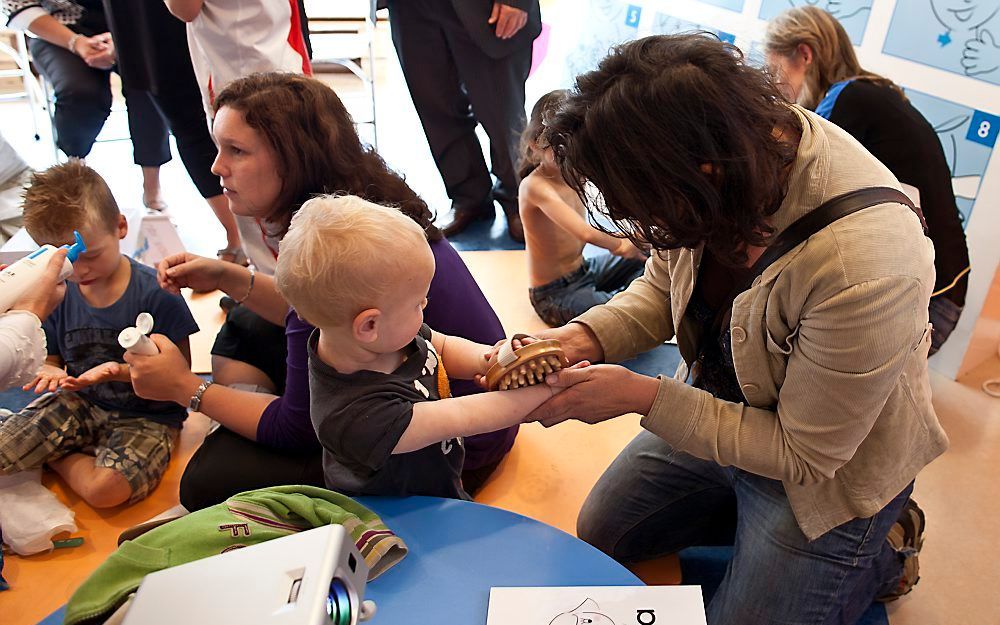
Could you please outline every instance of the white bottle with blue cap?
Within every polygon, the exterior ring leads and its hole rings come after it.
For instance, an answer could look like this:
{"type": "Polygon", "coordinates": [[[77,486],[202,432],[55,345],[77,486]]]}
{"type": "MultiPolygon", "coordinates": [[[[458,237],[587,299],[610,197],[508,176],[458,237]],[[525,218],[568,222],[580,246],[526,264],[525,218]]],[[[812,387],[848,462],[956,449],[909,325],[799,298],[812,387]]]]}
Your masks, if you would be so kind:
{"type": "MultiPolygon", "coordinates": [[[[45,272],[52,254],[61,249],[51,245],[44,245],[31,254],[13,263],[0,272],[0,312],[7,312],[28,290],[32,288],[45,272]]],[[[73,273],[72,263],[76,261],[79,254],[86,251],[86,246],[79,232],[74,231],[75,242],[71,245],[61,246],[69,250],[60,275],[60,280],[64,280],[73,273]]]]}

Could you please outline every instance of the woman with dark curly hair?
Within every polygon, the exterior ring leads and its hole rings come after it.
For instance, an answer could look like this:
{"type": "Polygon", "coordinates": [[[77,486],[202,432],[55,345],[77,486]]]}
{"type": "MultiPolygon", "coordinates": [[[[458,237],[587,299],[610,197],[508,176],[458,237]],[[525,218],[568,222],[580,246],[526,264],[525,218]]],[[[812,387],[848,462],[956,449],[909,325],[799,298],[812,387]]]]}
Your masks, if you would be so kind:
{"type": "MultiPolygon", "coordinates": [[[[424,229],[437,263],[424,316],[444,332],[493,345],[504,334],[500,322],[460,257],[432,223],[433,214],[423,200],[369,147],[362,145],[347,110],[333,91],[318,80],[289,73],[256,74],[230,83],[215,99],[214,130],[220,149],[213,169],[220,177],[233,213],[257,218],[262,240],[277,257],[279,244],[294,214],[307,199],[318,194],[352,194],[380,204],[396,206],[424,229]]],[[[131,370],[137,395],[173,401],[201,412],[220,423],[191,460],[181,481],[181,503],[193,511],[219,502],[240,491],[280,484],[323,484],[320,447],[309,416],[309,388],[306,341],[314,328],[296,315],[276,291],[272,277],[252,269],[184,253],[164,259],[158,268],[161,286],[176,291],[184,286],[207,291],[220,289],[264,321],[283,327],[288,352],[276,345],[270,332],[250,325],[226,338],[231,358],[219,359],[218,340],[213,353],[213,387],[191,372],[172,345],[161,340],[161,355],[135,359],[131,370]]],[[[517,428],[466,438],[464,486],[469,493],[478,489],[513,444],[517,428]]],[[[452,381],[452,394],[463,395],[480,390],[472,382],[452,381]]]]}
{"type": "Polygon", "coordinates": [[[841,129],[801,107],[787,104],[765,74],[747,65],[738,49],[703,34],[651,37],[619,46],[593,71],[583,75],[549,125],[549,137],[565,178],[591,210],[601,210],[633,241],[652,244],[654,254],[641,277],[610,301],[541,336],[560,339],[571,361],[621,361],[675,336],[683,359],[675,378],[643,376],[611,363],[560,372],[549,383],[569,386],[531,415],[548,426],[573,417],[592,424],[626,413],[641,413],[644,431],[626,447],[597,483],[579,515],[578,535],[621,561],[638,561],[696,545],[733,544],[734,555],[723,582],[708,604],[709,624],[854,623],[875,598],[888,599],[907,591],[915,581],[922,517],[907,500],[918,471],[945,450],[948,441],[931,407],[926,357],[930,344],[927,305],[934,284],[933,249],[893,175],[841,129]],[[588,194],[584,179],[597,187],[603,199],[588,194]]]}

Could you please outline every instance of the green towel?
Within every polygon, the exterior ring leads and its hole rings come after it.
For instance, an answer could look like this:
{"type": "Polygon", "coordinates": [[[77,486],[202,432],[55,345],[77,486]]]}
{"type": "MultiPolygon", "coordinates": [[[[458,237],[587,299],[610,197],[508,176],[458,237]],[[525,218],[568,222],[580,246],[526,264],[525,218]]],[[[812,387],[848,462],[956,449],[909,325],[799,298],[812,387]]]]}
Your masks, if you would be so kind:
{"type": "Polygon", "coordinates": [[[146,574],[214,555],[329,524],[341,524],[351,535],[370,569],[369,579],[374,579],[405,556],[408,547],[373,512],[348,497],[322,488],[299,485],[274,487],[241,493],[220,504],[185,516],[146,532],[134,540],[124,542],[74,593],[67,606],[65,625],[102,622],[136,590],[146,574]]]}

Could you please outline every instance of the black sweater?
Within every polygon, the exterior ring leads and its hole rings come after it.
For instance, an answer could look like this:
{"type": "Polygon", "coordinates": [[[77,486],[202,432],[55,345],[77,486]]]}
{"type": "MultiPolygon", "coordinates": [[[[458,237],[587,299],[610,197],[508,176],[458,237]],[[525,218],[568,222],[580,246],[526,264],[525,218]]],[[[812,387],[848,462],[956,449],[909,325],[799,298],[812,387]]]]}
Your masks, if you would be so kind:
{"type": "MultiPolygon", "coordinates": [[[[970,263],[966,241],[952,186],[951,175],[940,140],[931,125],[916,108],[891,87],[864,80],[856,80],[844,87],[836,101],[829,119],[848,132],[891,171],[899,181],[917,188],[920,193],[920,202],[928,227],[928,235],[935,245],[936,292],[947,287],[970,263]]],[[[950,289],[940,294],[960,306],[964,305],[967,286],[967,273],[950,289]]]]}

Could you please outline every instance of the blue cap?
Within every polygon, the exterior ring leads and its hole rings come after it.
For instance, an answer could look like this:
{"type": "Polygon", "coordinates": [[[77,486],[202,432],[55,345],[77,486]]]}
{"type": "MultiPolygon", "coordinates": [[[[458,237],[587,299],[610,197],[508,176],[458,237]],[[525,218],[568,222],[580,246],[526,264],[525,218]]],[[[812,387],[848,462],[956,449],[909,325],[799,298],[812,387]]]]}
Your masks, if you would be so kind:
{"type": "Polygon", "coordinates": [[[68,249],[67,258],[71,263],[76,261],[79,254],[83,252],[86,252],[87,248],[79,232],[74,230],[75,243],[71,245],[65,245],[62,247],[68,249]]]}

